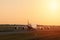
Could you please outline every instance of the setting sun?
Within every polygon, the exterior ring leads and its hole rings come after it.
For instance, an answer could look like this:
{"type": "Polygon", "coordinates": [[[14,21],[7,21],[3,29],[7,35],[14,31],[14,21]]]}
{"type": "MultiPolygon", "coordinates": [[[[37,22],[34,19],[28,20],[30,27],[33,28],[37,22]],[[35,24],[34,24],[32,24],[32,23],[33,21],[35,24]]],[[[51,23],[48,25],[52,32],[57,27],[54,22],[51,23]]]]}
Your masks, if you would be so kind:
{"type": "Polygon", "coordinates": [[[29,19],[30,23],[35,24],[42,24],[46,25],[44,24],[49,25],[60,25],[60,0],[0,0],[0,24],[27,24],[27,18],[29,15],[29,19]]]}
{"type": "Polygon", "coordinates": [[[49,8],[54,11],[55,10],[59,9],[58,8],[58,2],[54,0],[55,1],[51,1],[49,5],[49,8]]]}
{"type": "Polygon", "coordinates": [[[56,3],[52,3],[51,5],[51,9],[57,9],[57,4],[56,3]]]}

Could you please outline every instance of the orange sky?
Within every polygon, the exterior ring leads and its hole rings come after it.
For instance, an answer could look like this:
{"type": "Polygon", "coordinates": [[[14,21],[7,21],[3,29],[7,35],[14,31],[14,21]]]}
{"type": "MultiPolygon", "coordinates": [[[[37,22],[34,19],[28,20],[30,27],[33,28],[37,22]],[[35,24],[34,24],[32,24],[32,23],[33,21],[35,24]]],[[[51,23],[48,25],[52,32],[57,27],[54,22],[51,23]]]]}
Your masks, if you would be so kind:
{"type": "Polygon", "coordinates": [[[48,25],[46,24],[51,25],[60,25],[60,0],[0,0],[0,24],[26,24],[27,22],[28,17],[30,22],[30,23],[35,24],[41,24],[48,25]]]}

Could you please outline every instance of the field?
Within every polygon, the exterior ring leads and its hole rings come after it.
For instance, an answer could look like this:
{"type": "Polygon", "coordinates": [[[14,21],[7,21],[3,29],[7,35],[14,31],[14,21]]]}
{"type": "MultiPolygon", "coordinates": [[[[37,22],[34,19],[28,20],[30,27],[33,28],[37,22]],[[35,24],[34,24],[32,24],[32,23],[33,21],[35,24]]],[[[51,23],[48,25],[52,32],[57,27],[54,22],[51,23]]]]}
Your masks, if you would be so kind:
{"type": "Polygon", "coordinates": [[[0,35],[0,40],[28,40],[34,37],[35,37],[33,32],[26,32],[24,33],[16,33],[10,34],[0,35]]]}
{"type": "Polygon", "coordinates": [[[55,32],[51,31],[33,31],[35,32],[30,32],[20,33],[10,34],[0,35],[0,40],[60,40],[60,32],[58,31],[55,32]]]}

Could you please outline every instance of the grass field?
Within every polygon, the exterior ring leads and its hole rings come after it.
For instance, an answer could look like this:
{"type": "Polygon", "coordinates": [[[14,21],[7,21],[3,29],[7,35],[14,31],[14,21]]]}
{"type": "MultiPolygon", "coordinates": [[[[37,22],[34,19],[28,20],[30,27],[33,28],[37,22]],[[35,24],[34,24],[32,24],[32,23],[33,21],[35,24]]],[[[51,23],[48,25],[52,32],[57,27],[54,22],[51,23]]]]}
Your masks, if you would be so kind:
{"type": "Polygon", "coordinates": [[[34,31],[36,32],[32,32],[20,33],[12,34],[0,35],[0,40],[60,40],[60,32],[56,32],[50,31],[52,32],[45,31],[39,32],[41,31],[34,31]]]}
{"type": "Polygon", "coordinates": [[[0,40],[28,40],[35,37],[35,36],[34,32],[28,32],[26,33],[20,33],[12,34],[0,35],[0,40]]]}

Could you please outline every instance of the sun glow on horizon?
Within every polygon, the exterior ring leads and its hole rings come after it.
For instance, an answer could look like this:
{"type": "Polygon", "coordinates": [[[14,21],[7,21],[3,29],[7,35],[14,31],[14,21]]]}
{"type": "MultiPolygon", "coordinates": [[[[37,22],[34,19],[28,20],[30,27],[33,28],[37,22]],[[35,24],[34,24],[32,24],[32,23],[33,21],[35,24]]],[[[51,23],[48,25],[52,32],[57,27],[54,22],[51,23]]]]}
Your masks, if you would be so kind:
{"type": "Polygon", "coordinates": [[[55,1],[51,1],[49,5],[49,9],[55,11],[58,9],[58,2],[54,0],[55,1]]]}
{"type": "Polygon", "coordinates": [[[29,16],[30,23],[35,24],[33,23],[38,24],[43,24],[46,25],[44,24],[48,25],[46,24],[51,25],[49,24],[54,25],[58,25],[59,24],[60,26],[60,0],[0,0],[0,24],[9,24],[7,23],[12,24],[27,24],[27,17],[29,16]]]}

